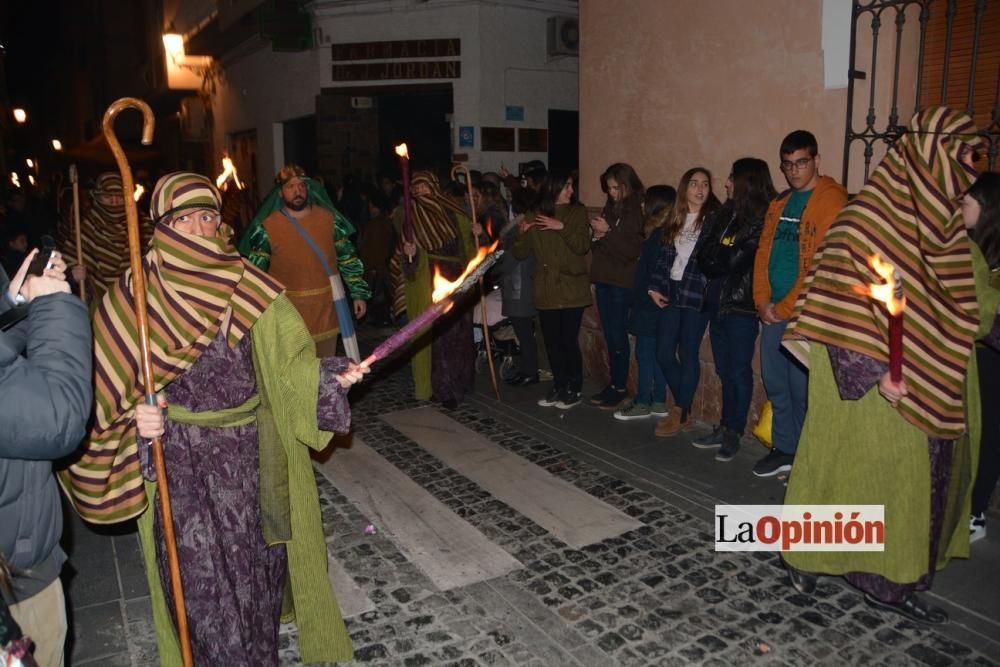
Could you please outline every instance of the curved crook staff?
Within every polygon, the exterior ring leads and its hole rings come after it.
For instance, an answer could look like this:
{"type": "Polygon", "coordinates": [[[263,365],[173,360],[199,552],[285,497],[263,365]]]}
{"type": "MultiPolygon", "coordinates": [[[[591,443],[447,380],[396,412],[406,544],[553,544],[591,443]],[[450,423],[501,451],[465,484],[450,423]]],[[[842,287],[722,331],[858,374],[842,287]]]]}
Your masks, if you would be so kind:
{"type": "MultiPolygon", "coordinates": [[[[491,380],[497,400],[501,400],[493,357],[492,344],[490,339],[484,282],[481,276],[479,280],[481,315],[484,341],[491,380]]],[[[467,166],[463,164],[455,164],[451,171],[451,178],[456,181],[458,172],[464,172],[472,223],[476,225],[476,209],[472,191],[471,175],[467,166]]],[[[476,244],[480,242],[476,236],[476,244]]]]}
{"type": "MultiPolygon", "coordinates": [[[[131,169],[123,150],[114,132],[113,124],[118,114],[125,109],[134,107],[144,115],[142,142],[145,146],[151,143],[155,121],[151,108],[144,101],[126,96],[109,105],[103,118],[102,131],[113,153],[122,177],[125,206],[126,210],[133,297],[142,372],[147,404],[157,405],[149,339],[149,327],[146,306],[146,288],[142,262],[137,207],[133,196],[134,184],[131,169]]],[[[175,603],[178,636],[184,667],[193,667],[193,657],[191,649],[179,564],[162,444],[158,438],[152,441],[152,451],[157,477],[157,488],[163,525],[172,591],[175,603]]]]}

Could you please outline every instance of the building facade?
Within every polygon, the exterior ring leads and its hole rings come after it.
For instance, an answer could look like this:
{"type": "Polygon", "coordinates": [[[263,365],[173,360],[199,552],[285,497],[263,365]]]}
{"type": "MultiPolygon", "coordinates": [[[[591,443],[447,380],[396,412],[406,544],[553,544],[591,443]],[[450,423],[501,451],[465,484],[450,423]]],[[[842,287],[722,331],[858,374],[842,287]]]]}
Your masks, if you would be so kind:
{"type": "Polygon", "coordinates": [[[535,159],[576,167],[578,130],[577,2],[569,0],[320,0],[303,4],[295,21],[279,17],[273,24],[275,34],[268,40],[268,21],[259,14],[270,2],[193,2],[184,3],[184,27],[174,20],[174,29],[186,35],[187,53],[212,55],[213,63],[198,94],[210,120],[210,140],[216,160],[229,151],[241,172],[266,187],[279,165],[294,160],[332,184],[350,174],[367,180],[382,173],[395,174],[394,144],[407,142],[414,167],[449,168],[453,160],[464,161],[473,169],[494,170],[503,165],[515,172],[519,164],[535,159]],[[298,29],[299,42],[287,51],[289,32],[298,29]],[[205,15],[191,10],[201,4],[205,15]]]}

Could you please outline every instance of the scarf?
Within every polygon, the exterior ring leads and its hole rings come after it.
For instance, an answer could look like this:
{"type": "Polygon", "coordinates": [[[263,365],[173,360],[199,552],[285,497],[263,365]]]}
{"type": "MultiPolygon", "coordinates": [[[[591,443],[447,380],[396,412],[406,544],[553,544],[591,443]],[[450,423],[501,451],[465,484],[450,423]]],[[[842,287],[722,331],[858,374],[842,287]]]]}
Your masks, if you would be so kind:
{"type": "MultiPolygon", "coordinates": [[[[236,346],[283,288],[279,284],[241,258],[226,238],[184,234],[165,225],[157,225],[151,249],[144,258],[152,364],[155,378],[153,390],[160,391],[195,362],[220,332],[228,313],[227,344],[236,346]]],[[[94,523],[115,523],[141,514],[147,504],[140,467],[134,419],[135,406],[144,401],[136,323],[131,292],[131,272],[127,273],[104,295],[94,316],[95,419],[81,455],[59,479],[82,517],[94,523]]]]}
{"type": "Polygon", "coordinates": [[[913,118],[905,135],[891,148],[865,186],[833,223],[808,272],[792,323],[785,334],[785,346],[800,360],[808,359],[807,340],[848,349],[888,364],[888,316],[883,305],[864,295],[866,286],[882,282],[869,265],[869,257],[877,253],[901,272],[905,298],[903,350],[903,375],[910,392],[896,407],[902,417],[932,437],[952,439],[966,432],[963,393],[967,364],[979,322],[970,244],[956,199],[974,181],[974,171],[960,162],[960,154],[981,142],[970,116],[944,107],[924,109],[913,118]]]}

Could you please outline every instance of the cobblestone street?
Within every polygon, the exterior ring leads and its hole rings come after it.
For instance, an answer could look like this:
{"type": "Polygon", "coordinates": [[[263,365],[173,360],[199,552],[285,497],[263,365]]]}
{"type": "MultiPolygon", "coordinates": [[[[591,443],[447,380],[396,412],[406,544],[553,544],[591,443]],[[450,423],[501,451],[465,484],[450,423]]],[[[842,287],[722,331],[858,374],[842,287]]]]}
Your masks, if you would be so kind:
{"type": "MultiPolygon", "coordinates": [[[[582,405],[562,416],[550,413],[538,416],[532,401],[545,385],[505,391],[505,404],[497,405],[484,386],[456,411],[434,410],[640,522],[641,527],[583,547],[572,547],[450,467],[387,422],[385,415],[426,405],[411,399],[408,368],[364,383],[354,407],[355,435],[401,472],[521,564],[505,575],[441,591],[374,516],[367,516],[323,475],[317,472],[329,551],[368,601],[368,610],[348,618],[357,664],[400,665],[744,665],[992,665],[1000,661],[996,616],[952,611],[953,623],[940,629],[922,627],[866,606],[861,595],[837,579],[822,579],[814,596],[797,595],[773,554],[714,553],[711,530],[712,495],[706,486],[684,472],[689,434],[657,444],[664,452],[677,451],[677,465],[630,461],[627,453],[598,455],[585,449],[581,432],[613,451],[613,438],[651,437],[651,423],[587,428],[588,420],[612,421],[610,415],[582,405]]],[[[71,559],[78,571],[67,592],[74,610],[74,665],[155,665],[157,661],[150,614],[134,535],[98,536],[74,520],[71,559]]],[[[748,490],[716,490],[725,501],[779,502],[783,487],[772,478],[748,490]]],[[[749,476],[749,462],[763,450],[748,443],[738,459],[719,475],[749,476]]],[[[281,665],[299,665],[294,626],[283,628],[281,665]]],[[[981,545],[996,559],[996,538],[981,545]]]]}

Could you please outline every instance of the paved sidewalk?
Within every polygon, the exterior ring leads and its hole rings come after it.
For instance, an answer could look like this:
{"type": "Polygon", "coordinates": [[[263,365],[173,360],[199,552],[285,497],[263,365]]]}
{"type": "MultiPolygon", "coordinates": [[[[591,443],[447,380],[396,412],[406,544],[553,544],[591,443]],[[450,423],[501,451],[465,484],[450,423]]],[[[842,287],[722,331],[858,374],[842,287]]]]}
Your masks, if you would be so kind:
{"type": "MultiPolygon", "coordinates": [[[[779,503],[785,490],[779,481],[755,479],[748,470],[764,450],[750,441],[728,465],[714,462],[714,452],[691,448],[688,440],[708,427],[666,441],[652,437],[652,422],[616,423],[611,414],[583,405],[565,413],[533,405],[546,385],[503,390],[504,403],[497,403],[486,383],[455,412],[436,408],[459,424],[641,522],[640,529],[574,548],[445,464],[382,418],[389,413],[431,404],[413,401],[406,366],[367,382],[355,395],[355,433],[374,451],[523,565],[506,575],[444,590],[438,589],[374,516],[368,516],[317,472],[329,551],[375,608],[347,619],[358,664],[403,665],[736,665],[751,664],[786,665],[1000,665],[1000,608],[995,583],[1000,557],[997,535],[973,546],[973,560],[953,564],[935,583],[935,601],[948,607],[954,622],[941,628],[926,628],[866,607],[860,595],[837,579],[822,579],[815,597],[796,594],[773,554],[716,554],[712,543],[712,510],[717,502],[779,503]]],[[[72,665],[157,665],[147,593],[136,538],[127,526],[100,534],[70,517],[67,533],[71,561],[78,572],[67,585],[73,625],[72,665]]],[[[299,665],[294,626],[282,630],[281,665],[299,665]]]]}

